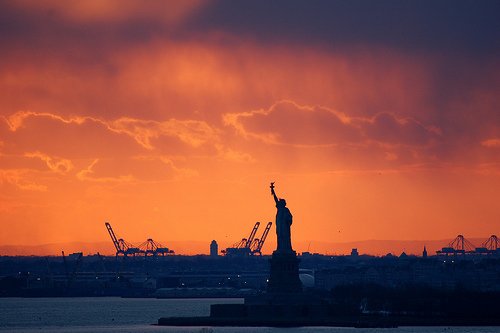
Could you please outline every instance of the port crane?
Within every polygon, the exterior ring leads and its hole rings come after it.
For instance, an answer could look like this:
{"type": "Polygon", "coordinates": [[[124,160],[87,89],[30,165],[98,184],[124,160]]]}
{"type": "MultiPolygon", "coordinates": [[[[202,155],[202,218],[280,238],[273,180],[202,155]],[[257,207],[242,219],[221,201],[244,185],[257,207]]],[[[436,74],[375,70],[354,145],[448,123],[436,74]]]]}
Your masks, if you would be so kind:
{"type": "Polygon", "coordinates": [[[157,256],[159,255],[164,256],[170,254],[174,254],[175,252],[150,238],[149,238],[138,246],[137,247],[128,242],[121,238],[119,240],[116,236],[109,222],[105,222],[106,228],[111,238],[116,250],[116,256],[121,255],[125,256],[125,257],[129,255],[133,256],[141,254],[144,254],[145,257],[150,256],[157,256]]]}
{"type": "Polygon", "coordinates": [[[142,253],[146,256],[151,255],[151,256],[155,256],[159,255],[164,256],[170,254],[174,254],[174,251],[166,247],[150,238],[138,246],[142,253]]]}
{"type": "Polygon", "coordinates": [[[444,256],[453,255],[496,255],[500,254],[500,242],[496,235],[492,235],[482,243],[480,247],[476,247],[462,235],[459,235],[447,245],[440,250],[436,251],[437,255],[446,255],[444,256]]]}
{"type": "Polygon", "coordinates": [[[495,235],[491,235],[490,237],[481,244],[481,246],[475,249],[475,252],[479,254],[491,254],[500,253],[500,243],[497,236],[495,235]]]}
{"type": "Polygon", "coordinates": [[[250,248],[253,242],[257,231],[260,225],[260,222],[256,222],[251,232],[249,237],[248,238],[245,243],[245,248],[250,248]]]}
{"type": "Polygon", "coordinates": [[[240,241],[234,244],[233,245],[233,246],[228,248],[224,251],[223,252],[227,255],[247,256],[251,254],[251,246],[256,233],[260,225],[260,222],[256,222],[254,226],[251,231],[250,235],[248,238],[244,238],[240,241]]]}
{"type": "Polygon", "coordinates": [[[253,255],[262,255],[261,251],[268,234],[272,226],[272,222],[268,222],[264,231],[261,237],[259,238],[254,239],[254,240],[251,246],[251,250],[253,255]]]}
{"type": "Polygon", "coordinates": [[[271,222],[268,223],[260,239],[255,237],[261,222],[256,222],[250,233],[250,235],[248,238],[244,238],[240,241],[234,244],[222,252],[229,256],[246,256],[258,254],[259,255],[261,254],[261,250],[266,239],[272,224],[271,222]]]}
{"type": "Polygon", "coordinates": [[[482,245],[482,246],[487,248],[490,251],[497,251],[499,248],[500,250],[500,241],[499,241],[497,236],[495,235],[491,235],[482,245]]]}
{"type": "Polygon", "coordinates": [[[471,253],[473,253],[476,247],[462,235],[458,235],[457,237],[448,244],[448,246],[444,247],[440,250],[436,251],[438,255],[449,255],[451,254],[456,255],[458,254],[463,255],[471,253]]]}
{"type": "Polygon", "coordinates": [[[105,222],[105,225],[114,245],[116,250],[116,256],[120,255],[121,254],[125,256],[131,255],[134,256],[139,253],[141,252],[139,248],[135,247],[130,243],[126,242],[123,238],[117,239],[117,238],[110,224],[111,223],[105,222]]]}

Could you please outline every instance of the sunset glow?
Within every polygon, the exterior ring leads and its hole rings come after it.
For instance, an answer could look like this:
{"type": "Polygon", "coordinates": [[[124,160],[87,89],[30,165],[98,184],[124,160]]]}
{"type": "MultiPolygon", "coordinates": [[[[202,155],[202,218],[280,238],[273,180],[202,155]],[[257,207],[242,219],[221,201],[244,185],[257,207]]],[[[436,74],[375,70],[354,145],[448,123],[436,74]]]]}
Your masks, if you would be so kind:
{"type": "MultiPolygon", "coordinates": [[[[277,195],[286,199],[293,216],[292,236],[297,251],[342,253],[323,244],[369,240],[430,240],[453,239],[459,233],[471,238],[485,238],[500,231],[500,76],[498,24],[487,8],[430,8],[445,16],[427,17],[422,8],[400,8],[401,22],[365,20],[363,12],[358,17],[361,23],[341,21],[342,11],[355,11],[356,5],[326,9],[328,1],[310,5],[296,26],[300,3],[293,2],[282,21],[273,21],[274,7],[265,2],[133,1],[5,1],[0,4],[0,220],[0,246],[82,242],[111,244],[103,222],[109,221],[120,236],[135,244],[151,237],[175,249],[180,254],[208,253],[210,240],[216,239],[222,249],[246,237],[255,221],[273,221],[276,209],[268,185],[275,180],[277,195]]],[[[270,253],[275,245],[271,236],[263,252],[270,253]]],[[[379,249],[366,249],[363,253],[378,253],[379,249]]]]}

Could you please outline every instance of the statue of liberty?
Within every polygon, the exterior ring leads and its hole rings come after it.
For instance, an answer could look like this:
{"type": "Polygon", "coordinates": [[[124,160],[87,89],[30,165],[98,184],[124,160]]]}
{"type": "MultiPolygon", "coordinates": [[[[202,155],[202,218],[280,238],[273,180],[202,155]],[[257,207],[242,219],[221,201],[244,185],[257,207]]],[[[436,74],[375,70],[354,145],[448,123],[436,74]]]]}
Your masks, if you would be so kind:
{"type": "Polygon", "coordinates": [[[274,181],[270,186],[271,190],[271,194],[273,195],[276,205],[277,210],[276,219],[277,247],[277,251],[282,252],[292,252],[291,239],[291,232],[290,228],[292,223],[292,215],[290,211],[286,206],[286,202],[285,199],[277,197],[274,190],[274,181]]]}

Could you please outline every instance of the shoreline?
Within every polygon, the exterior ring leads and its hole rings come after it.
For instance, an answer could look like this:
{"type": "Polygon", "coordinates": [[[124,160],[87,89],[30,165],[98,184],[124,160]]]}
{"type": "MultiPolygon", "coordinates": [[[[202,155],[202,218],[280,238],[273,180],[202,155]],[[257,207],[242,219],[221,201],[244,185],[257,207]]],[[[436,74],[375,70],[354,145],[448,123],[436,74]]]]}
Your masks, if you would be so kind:
{"type": "Polygon", "coordinates": [[[500,326],[500,318],[460,318],[401,316],[384,316],[362,315],[360,316],[346,316],[314,318],[252,318],[248,317],[232,318],[196,317],[166,317],[158,319],[157,326],[217,326],[226,327],[230,326],[241,327],[327,327],[379,328],[394,328],[403,326],[414,327],[449,326],[465,327],[469,326],[474,327],[495,327],[500,326]]]}

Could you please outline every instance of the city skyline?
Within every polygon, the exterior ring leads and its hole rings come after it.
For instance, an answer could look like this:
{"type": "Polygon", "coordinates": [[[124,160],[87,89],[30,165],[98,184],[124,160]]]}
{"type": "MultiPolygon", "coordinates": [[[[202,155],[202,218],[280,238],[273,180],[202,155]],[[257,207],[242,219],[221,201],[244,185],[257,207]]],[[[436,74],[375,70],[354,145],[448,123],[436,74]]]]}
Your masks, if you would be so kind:
{"type": "Polygon", "coordinates": [[[274,221],[276,208],[268,184],[275,180],[277,196],[286,200],[293,216],[292,237],[294,243],[321,242],[343,243],[366,240],[430,240],[453,239],[457,234],[484,239],[500,231],[500,215],[497,202],[500,195],[500,85],[498,1],[420,1],[395,5],[394,1],[291,2],[198,1],[169,2],[111,1],[46,1],[1,2],[0,7],[0,174],[0,246],[110,241],[102,223],[109,220],[123,237],[134,242],[152,237],[159,240],[206,242],[233,243],[246,236],[255,221],[274,221]]]}

